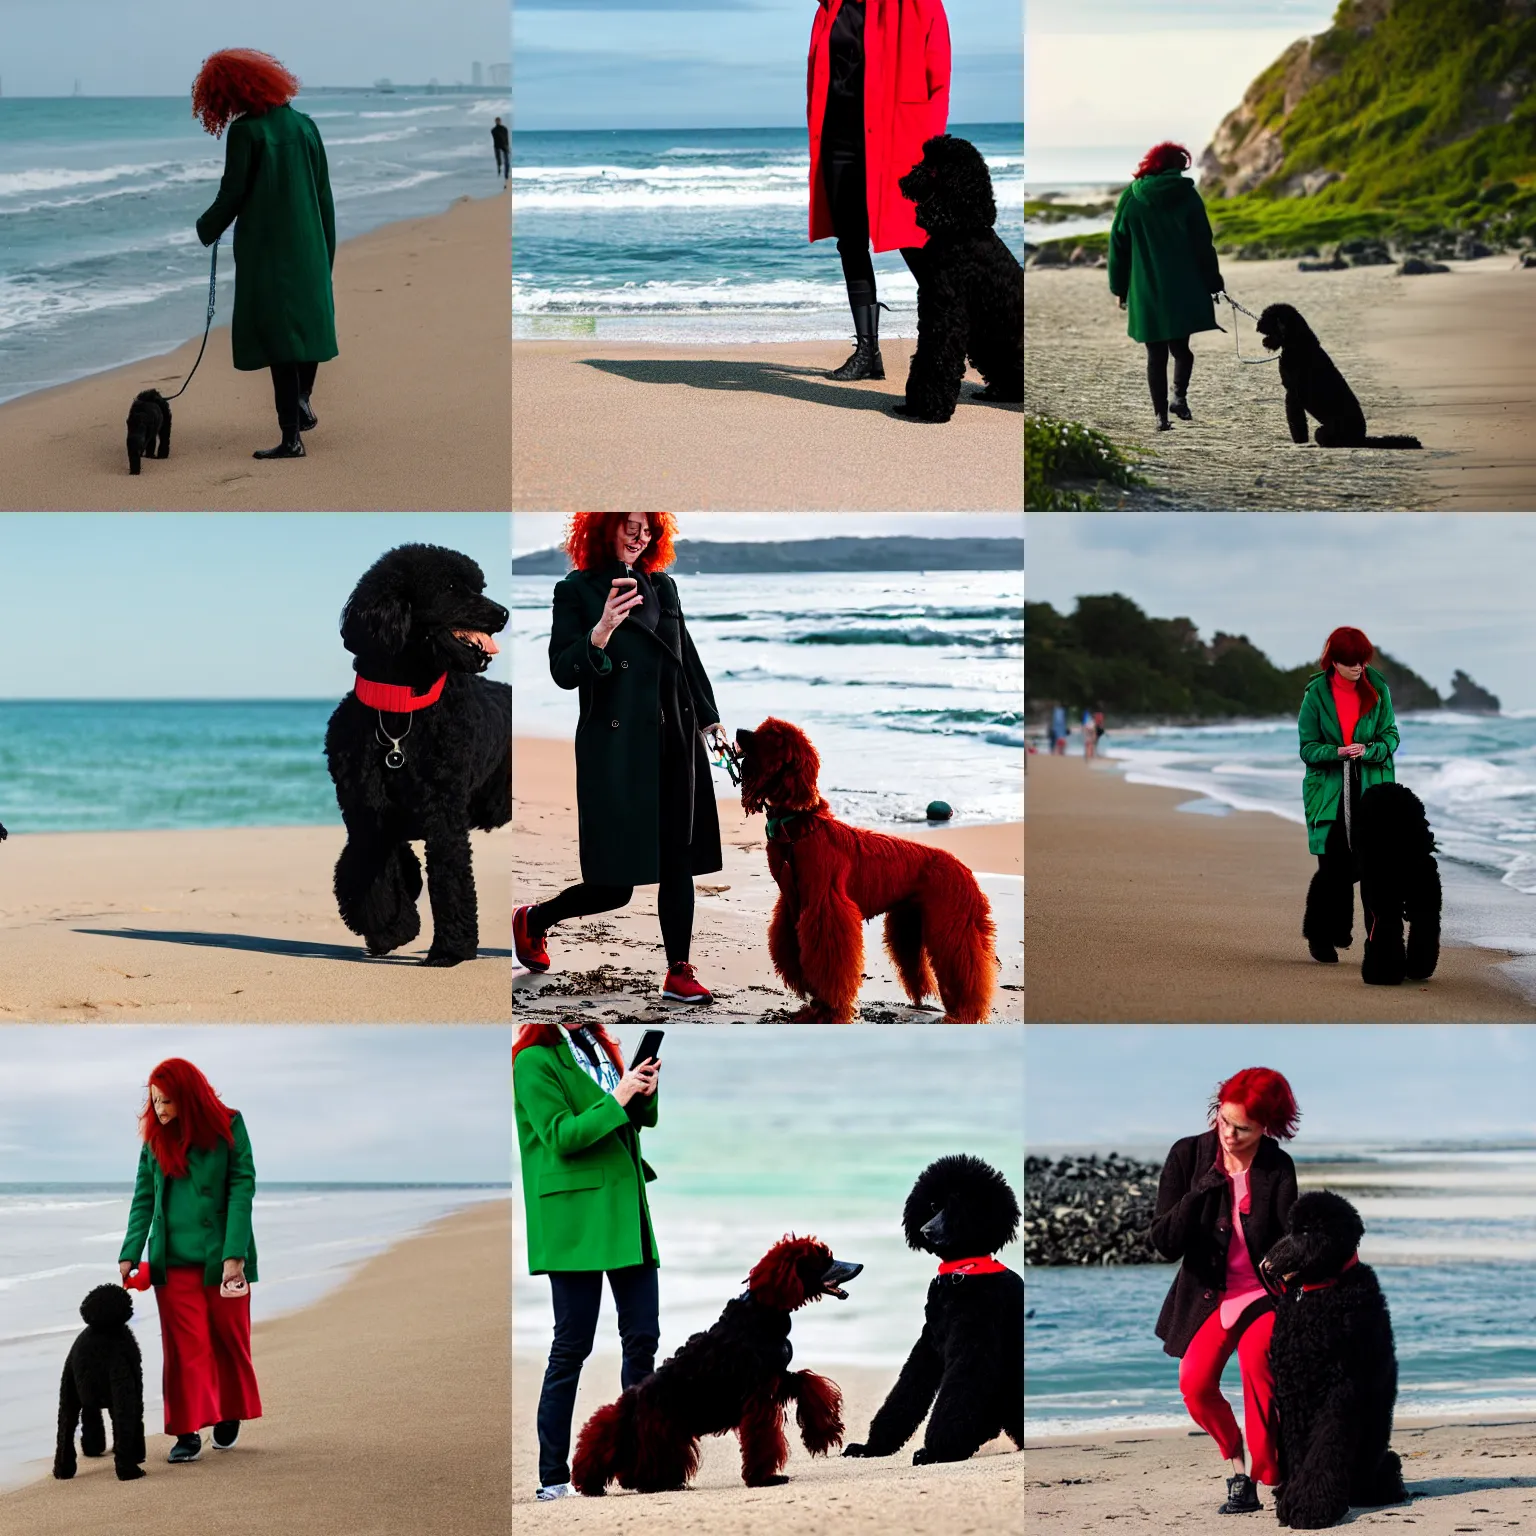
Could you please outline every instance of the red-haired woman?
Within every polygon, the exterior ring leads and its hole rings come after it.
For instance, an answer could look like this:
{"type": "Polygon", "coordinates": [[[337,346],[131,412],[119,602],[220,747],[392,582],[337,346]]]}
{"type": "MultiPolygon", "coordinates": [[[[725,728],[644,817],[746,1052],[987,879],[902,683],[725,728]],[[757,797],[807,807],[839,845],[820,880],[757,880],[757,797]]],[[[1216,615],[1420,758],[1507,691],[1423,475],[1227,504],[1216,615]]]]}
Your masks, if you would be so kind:
{"type": "Polygon", "coordinates": [[[592,1349],[605,1273],[616,1305],[623,1356],[621,1383],[626,1389],[652,1374],[659,1337],[658,1258],[644,1186],[656,1176],[640,1153],[639,1128],[656,1126],[659,1057],[625,1071],[620,1045],[600,1024],[524,1025],[513,1045],[514,1106],[523,1183],[530,1273],[550,1275],[555,1328],[537,1412],[540,1501],[570,1495],[570,1433],[581,1368],[592,1349]]]}
{"type": "Polygon", "coordinates": [[[1213,298],[1224,288],[1205,207],[1193,183],[1181,174],[1192,163],[1188,150],[1175,143],[1161,143],[1145,154],[1117,205],[1109,238],[1108,275],[1110,290],[1128,314],[1128,335],[1146,346],[1148,384],[1159,430],[1169,430],[1169,410],[1186,421],[1193,417],[1186,399],[1195,359],[1188,341],[1194,332],[1216,329],[1213,298]],[[1167,363],[1171,353],[1175,364],[1172,402],[1168,394],[1167,363]]]}
{"type": "Polygon", "coordinates": [[[658,911],[668,968],[661,995],[672,1002],[711,1002],[690,961],[695,875],[718,871],[723,863],[706,739],[722,752],[726,745],[709,680],[688,633],[676,587],[664,571],[673,559],[674,520],[669,513],[575,513],[564,546],[575,568],[555,587],[549,653],[551,674],[558,687],[579,690],[579,715],[575,740],[581,882],[548,901],[514,909],[514,947],[519,965],[542,972],[550,966],[544,936],[556,923],[626,906],[636,885],[658,884],[658,911]]]}
{"type": "Polygon", "coordinates": [[[1336,964],[1338,949],[1351,946],[1354,909],[1353,887],[1358,875],[1353,848],[1353,822],[1361,794],[1373,785],[1395,780],[1394,754],[1401,741],[1386,678],[1369,664],[1375,647],[1360,629],[1344,626],[1330,633],[1319,662],[1320,671],[1309,680],[1298,715],[1300,755],[1304,763],[1303,798],[1310,852],[1318,856],[1318,867],[1309,887],[1302,931],[1314,960],[1336,964]]]}
{"type": "Polygon", "coordinates": [[[192,88],[193,113],[216,139],[228,129],[225,166],[219,194],[195,225],[202,244],[211,245],[233,221],[236,283],[231,339],[234,367],[239,370],[270,369],[281,438],[277,447],[255,451],[256,459],[305,457],[301,433],[318,425],[310,403],[318,365],[338,356],[331,277],[336,241],[334,210],[324,147],[313,120],[289,106],[300,82],[276,60],[253,49],[229,49],[214,53],[204,63],[192,88]]]}
{"type": "Polygon", "coordinates": [[[897,182],[921,159],[924,142],[946,131],[951,67],[949,31],[942,0],[818,0],[810,42],[807,78],[807,112],[810,150],[810,241],[835,236],[855,331],[855,351],[845,363],[827,376],[840,381],[885,378],[878,342],[878,301],[871,253],[897,249],[921,283],[922,251],[928,236],[915,222],[915,205],[902,196],[897,182]]]}
{"type": "Polygon", "coordinates": [[[1280,1480],[1273,1419],[1273,1378],[1269,1358],[1274,1303],[1259,1278],[1258,1266],[1273,1243],[1284,1234],[1287,1215],[1298,1193],[1294,1163],[1277,1141],[1294,1137],[1301,1115],[1286,1078],[1267,1067],[1246,1068],[1219,1084],[1208,1106],[1209,1129],[1175,1142],[1164,1162],[1150,1237],[1161,1256],[1182,1261],[1155,1328],[1167,1354],[1180,1359],[1179,1386],[1191,1418],[1212,1437],[1228,1464],[1227,1497],[1219,1512],[1235,1513],[1259,1510],[1256,1483],[1275,1486],[1280,1480]],[[1243,1435],[1220,1387],[1222,1371],[1235,1351],[1240,1362],[1249,1463],[1245,1468],[1243,1435]]]}
{"type": "Polygon", "coordinates": [[[211,1425],[213,1447],[225,1451],[235,1446],[242,1421],[259,1418],[262,1411],[250,1345],[250,1286],[259,1278],[251,1218],[255,1173],[250,1141],[241,1114],[223,1104],[203,1073],[189,1061],[173,1057],[158,1064],[149,1076],[148,1098],[140,1117],[141,1149],[127,1231],[119,1256],[123,1281],[148,1249],[149,1276],[155,1288],[163,1346],[163,1391],[166,1434],[177,1437],[167,1459],[174,1464],[196,1461],[202,1454],[201,1428],[211,1425]]]}

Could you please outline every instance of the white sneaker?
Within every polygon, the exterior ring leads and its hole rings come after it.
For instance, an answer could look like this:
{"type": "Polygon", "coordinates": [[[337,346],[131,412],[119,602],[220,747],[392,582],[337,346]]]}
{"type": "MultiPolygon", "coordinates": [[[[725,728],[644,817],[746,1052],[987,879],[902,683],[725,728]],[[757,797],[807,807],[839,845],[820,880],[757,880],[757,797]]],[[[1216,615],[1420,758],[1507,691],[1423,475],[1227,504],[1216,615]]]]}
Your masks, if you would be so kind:
{"type": "Polygon", "coordinates": [[[571,1483],[567,1482],[562,1484],[542,1486],[537,1490],[536,1498],[540,1501],[547,1501],[567,1497],[576,1496],[577,1492],[571,1483]]]}

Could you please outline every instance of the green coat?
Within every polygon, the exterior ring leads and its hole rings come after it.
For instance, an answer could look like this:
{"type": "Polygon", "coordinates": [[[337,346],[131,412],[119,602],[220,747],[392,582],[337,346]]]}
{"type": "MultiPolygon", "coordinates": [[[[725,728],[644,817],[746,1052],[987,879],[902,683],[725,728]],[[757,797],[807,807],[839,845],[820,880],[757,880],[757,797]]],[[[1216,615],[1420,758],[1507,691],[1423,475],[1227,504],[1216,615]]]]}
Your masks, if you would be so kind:
{"type": "Polygon", "coordinates": [[[671,668],[680,668],[683,684],[677,691],[681,718],[667,723],[686,740],[676,755],[692,762],[692,874],[706,874],[723,868],[718,818],[708,756],[700,731],[720,722],[711,685],[687,631],[675,583],[663,573],[650,573],[662,610],[655,633],[627,618],[602,650],[590,645],[590,633],[601,617],[612,579],[624,573],[618,561],[593,571],[573,571],[554,588],[549,656],[552,678],[560,688],[579,690],[579,717],[575,741],[581,873],[584,881],[625,887],[659,882],[661,805],[660,762],[664,687],[671,668]]]}
{"type": "Polygon", "coordinates": [[[1146,343],[1170,340],[1217,328],[1212,296],[1224,288],[1205,207],[1194,184],[1174,169],[1134,179],[1119,199],[1109,238],[1108,275],[1111,293],[1127,301],[1128,333],[1133,340],[1146,343]]]}
{"type": "MultiPolygon", "coordinates": [[[[188,1150],[188,1178],[197,1192],[201,1226],[205,1229],[204,1284],[219,1285],[225,1258],[245,1259],[245,1279],[253,1284],[258,1278],[257,1251],[252,1229],[252,1204],[255,1187],[255,1171],[250,1141],[241,1115],[236,1111],[231,1122],[232,1147],[219,1139],[212,1148],[188,1150]]],[[[141,1149],[127,1232],[120,1252],[119,1261],[137,1264],[143,1255],[147,1236],[151,1281],[158,1286],[166,1283],[165,1175],[147,1143],[141,1149]]]]}
{"type": "MultiPolygon", "coordinates": [[[[1327,673],[1319,672],[1308,681],[1298,717],[1300,755],[1306,766],[1302,790],[1310,853],[1323,854],[1330,826],[1339,818],[1343,786],[1343,761],[1336,753],[1344,743],[1327,673]]],[[[1367,664],[1364,674],[1379,695],[1376,705],[1356,723],[1352,739],[1367,748],[1359,760],[1361,791],[1395,779],[1393,756],[1400,740],[1387,682],[1380,672],[1367,664]]]]}
{"type": "Polygon", "coordinates": [[[211,245],[234,220],[236,284],[231,335],[234,367],[252,371],[280,363],[328,361],[338,355],[331,276],[336,244],[334,211],[325,152],[318,130],[308,116],[284,104],[260,115],[235,118],[227,132],[225,169],[217,199],[197,221],[196,231],[204,246],[211,245]]]}
{"type": "Polygon", "coordinates": [[[639,1126],[656,1126],[659,1095],[636,1096],[627,1108],[605,1092],[573,1061],[567,1041],[554,1046],[528,1046],[519,1051],[514,1061],[514,1103],[524,1190],[529,1267],[534,1274],[556,1271],[605,1271],[659,1261],[644,1185],[657,1176],[640,1154],[639,1126]],[[642,1223],[651,1236],[649,1256],[643,1251],[642,1223]]]}

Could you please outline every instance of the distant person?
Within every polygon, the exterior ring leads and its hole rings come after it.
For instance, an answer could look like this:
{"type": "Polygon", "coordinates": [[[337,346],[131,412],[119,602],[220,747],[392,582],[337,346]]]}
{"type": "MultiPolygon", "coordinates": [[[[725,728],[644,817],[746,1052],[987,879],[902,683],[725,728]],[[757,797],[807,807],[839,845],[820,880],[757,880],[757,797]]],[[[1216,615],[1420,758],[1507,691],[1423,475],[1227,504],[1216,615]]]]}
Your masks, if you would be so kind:
{"type": "Polygon", "coordinates": [[[1128,310],[1128,335],[1147,347],[1147,380],[1159,430],[1170,430],[1169,411],[1186,421],[1193,418],[1186,399],[1195,360],[1188,341],[1194,332],[1217,329],[1213,300],[1224,288],[1206,210],[1194,183],[1181,175],[1192,159],[1185,147],[1167,141],[1147,151],[1118,202],[1109,238],[1108,283],[1122,310],[1128,310]],[[1167,366],[1170,352],[1174,360],[1173,396],[1169,400],[1167,366]]]}
{"type": "Polygon", "coordinates": [[[1051,719],[1051,755],[1065,755],[1068,743],[1069,731],[1065,706],[1058,704],[1053,707],[1051,719]]]}
{"type": "Polygon", "coordinates": [[[1094,711],[1093,718],[1096,748],[1098,742],[1102,740],[1103,735],[1106,734],[1105,715],[1102,704],[1094,711]]]}
{"type": "Polygon", "coordinates": [[[503,176],[504,186],[510,177],[510,145],[508,128],[504,124],[499,116],[495,118],[491,133],[498,172],[503,176]]]}
{"type": "Polygon", "coordinates": [[[1092,760],[1096,755],[1098,733],[1092,710],[1085,708],[1082,713],[1083,753],[1085,760],[1092,760]]]}
{"type": "Polygon", "coordinates": [[[1277,1142],[1295,1135],[1301,1116],[1289,1084],[1280,1073],[1264,1067],[1245,1068],[1218,1085],[1208,1109],[1208,1130],[1175,1142],[1164,1161],[1149,1238],[1162,1258],[1181,1262],[1154,1329],[1167,1354],[1180,1360],[1179,1387],[1189,1414],[1228,1462],[1227,1497],[1220,1514],[1259,1511],[1256,1483],[1280,1483],[1274,1412],[1274,1381],[1269,1354],[1275,1304],[1259,1278],[1259,1266],[1268,1250],[1285,1232],[1286,1217],[1297,1196],[1296,1166],[1277,1142]],[[1249,1462],[1244,1462],[1244,1436],[1221,1389],[1221,1373],[1235,1351],[1239,1359],[1249,1462]]]}
{"type": "Polygon", "coordinates": [[[276,447],[255,451],[257,460],[305,457],[301,434],[318,426],[311,402],[318,365],[338,356],[331,275],[336,243],[334,210],[324,146],[313,120],[289,106],[300,82],[274,58],[252,49],[227,49],[206,58],[192,88],[193,113],[214,138],[229,130],[223,179],[215,201],[196,223],[198,238],[208,247],[234,222],[236,281],[231,337],[234,368],[244,371],[270,369],[281,440],[276,447]]]}
{"type": "Polygon", "coordinates": [[[167,1459],[174,1465],[196,1461],[203,1455],[202,1428],[211,1426],[214,1449],[233,1448],[243,1421],[261,1418],[262,1410],[251,1352],[250,1287],[259,1278],[251,1217],[256,1183],[251,1143],[240,1113],[223,1104],[203,1073],[190,1061],[171,1057],[153,1068],[140,1120],[141,1150],[119,1266],[123,1282],[148,1252],[149,1277],[155,1292],[162,1342],[165,1433],[177,1437],[167,1459]]]}
{"type": "Polygon", "coordinates": [[[878,342],[878,301],[871,253],[899,249],[913,275],[921,282],[921,250],[928,236],[915,222],[915,205],[901,195],[897,182],[921,159],[924,142],[946,131],[951,67],[947,18],[940,0],[818,0],[808,52],[807,111],[810,147],[810,241],[835,235],[855,331],[855,352],[827,378],[843,381],[885,378],[878,342]]]}
{"type": "MultiPolygon", "coordinates": [[[[1302,789],[1310,852],[1318,857],[1318,868],[1309,887],[1302,931],[1314,960],[1336,964],[1338,949],[1351,946],[1354,909],[1354,885],[1359,873],[1352,832],[1361,794],[1378,783],[1395,781],[1394,755],[1400,739],[1386,678],[1369,664],[1375,648],[1361,630],[1342,626],[1329,634],[1316,673],[1306,687],[1298,717],[1300,756],[1306,765],[1302,789]]],[[[1368,930],[1372,918],[1367,910],[1363,917],[1368,930]]]]}

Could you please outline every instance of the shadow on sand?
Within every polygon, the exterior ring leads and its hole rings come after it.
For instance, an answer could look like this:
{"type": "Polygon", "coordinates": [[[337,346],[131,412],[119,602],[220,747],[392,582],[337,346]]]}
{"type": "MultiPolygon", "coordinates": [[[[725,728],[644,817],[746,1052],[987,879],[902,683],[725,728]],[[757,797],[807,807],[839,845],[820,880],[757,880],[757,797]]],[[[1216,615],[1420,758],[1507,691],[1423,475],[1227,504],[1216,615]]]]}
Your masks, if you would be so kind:
{"type": "MultiPolygon", "coordinates": [[[[369,956],[362,947],[230,933],[128,929],[82,929],[73,931],[89,935],[179,944],[207,948],[218,948],[299,958],[315,958],[395,965],[418,965],[419,958],[397,953],[380,957],[369,956]]],[[[478,959],[509,959],[512,952],[508,949],[482,948],[478,952],[478,959]]]]}

